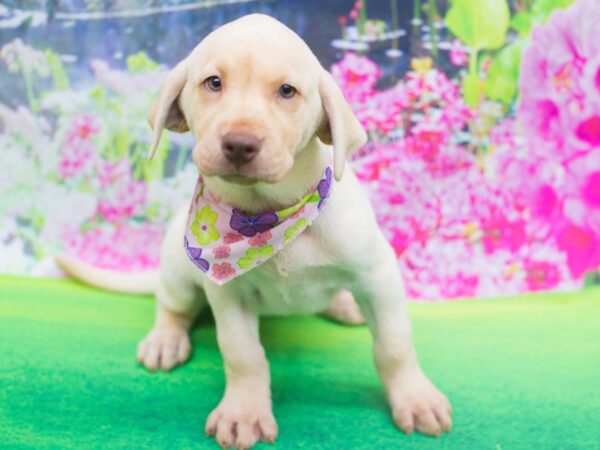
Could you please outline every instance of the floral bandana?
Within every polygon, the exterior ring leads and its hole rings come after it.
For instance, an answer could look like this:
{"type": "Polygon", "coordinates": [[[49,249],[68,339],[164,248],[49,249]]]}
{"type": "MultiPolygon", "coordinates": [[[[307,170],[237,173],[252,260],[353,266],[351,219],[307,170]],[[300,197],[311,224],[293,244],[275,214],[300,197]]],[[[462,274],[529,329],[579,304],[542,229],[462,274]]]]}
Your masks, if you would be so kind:
{"type": "Polygon", "coordinates": [[[253,215],[247,215],[238,209],[219,203],[206,188],[201,175],[198,179],[188,217],[184,241],[185,250],[191,261],[207,275],[211,280],[220,285],[258,266],[280,251],[293,240],[316,219],[320,211],[324,206],[330,194],[332,186],[332,164],[330,160],[315,190],[307,194],[296,204],[284,210],[253,215]]]}

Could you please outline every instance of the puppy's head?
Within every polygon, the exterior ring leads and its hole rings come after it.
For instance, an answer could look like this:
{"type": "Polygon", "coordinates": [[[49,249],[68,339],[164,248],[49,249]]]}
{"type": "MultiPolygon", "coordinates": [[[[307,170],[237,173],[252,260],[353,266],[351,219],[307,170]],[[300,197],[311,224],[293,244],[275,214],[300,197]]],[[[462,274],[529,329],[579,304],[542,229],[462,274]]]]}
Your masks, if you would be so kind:
{"type": "Polygon", "coordinates": [[[344,99],[340,89],[300,37],[279,22],[267,16],[254,14],[224,25],[210,34],[182,61],[167,76],[159,98],[151,108],[148,119],[154,131],[150,158],[156,150],[163,128],[178,132],[192,131],[197,141],[192,157],[200,172],[205,176],[217,176],[235,184],[251,184],[259,181],[275,183],[283,179],[293,166],[295,158],[315,136],[334,147],[335,163],[335,176],[339,180],[343,173],[346,156],[361,146],[366,139],[365,133],[344,99]]]}

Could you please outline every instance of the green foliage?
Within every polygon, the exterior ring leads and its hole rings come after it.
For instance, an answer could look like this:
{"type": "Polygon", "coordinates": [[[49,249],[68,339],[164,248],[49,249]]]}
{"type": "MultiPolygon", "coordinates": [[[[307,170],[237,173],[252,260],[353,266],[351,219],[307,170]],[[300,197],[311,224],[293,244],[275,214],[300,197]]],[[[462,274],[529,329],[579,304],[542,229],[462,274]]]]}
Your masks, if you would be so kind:
{"type": "Polygon", "coordinates": [[[511,27],[519,33],[521,37],[527,37],[530,33],[534,25],[543,23],[548,19],[552,12],[558,9],[563,9],[571,5],[576,0],[536,0],[529,11],[522,11],[514,15],[511,21],[511,27]]]}
{"type": "Polygon", "coordinates": [[[483,91],[483,82],[478,75],[466,74],[462,81],[462,88],[463,96],[468,106],[475,107],[481,102],[483,91]]]}
{"type": "Polygon", "coordinates": [[[139,52],[129,56],[126,61],[127,67],[130,73],[134,74],[147,72],[156,70],[158,67],[158,63],[149,58],[145,52],[139,52]]]}
{"type": "Polygon", "coordinates": [[[58,55],[53,51],[48,48],[45,52],[46,57],[55,89],[61,91],[69,89],[70,85],[67,73],[58,55]]]}
{"type": "Polygon", "coordinates": [[[445,18],[446,23],[451,32],[474,51],[485,49],[497,49],[504,45],[509,27],[510,12],[507,0],[453,0],[445,18]]]}
{"type": "Polygon", "coordinates": [[[513,103],[518,91],[519,70],[522,51],[533,26],[546,21],[553,11],[559,8],[566,8],[576,0],[535,0],[529,9],[519,11],[511,18],[507,0],[453,0],[445,18],[449,30],[470,48],[469,72],[463,80],[463,96],[469,106],[476,107],[484,97],[501,102],[507,109],[513,103]],[[480,78],[478,57],[482,50],[491,51],[492,60],[485,78],[480,78]],[[505,47],[509,28],[518,32],[521,38],[505,47]]]}
{"type": "Polygon", "coordinates": [[[463,97],[468,105],[475,108],[482,99],[483,87],[478,71],[478,55],[481,50],[496,50],[505,44],[510,22],[510,10],[506,0],[453,0],[445,18],[449,30],[471,49],[469,65],[469,72],[463,80],[463,97]]]}
{"type": "Polygon", "coordinates": [[[484,89],[485,94],[488,98],[502,102],[505,107],[509,107],[517,94],[518,88],[519,73],[522,51],[524,44],[524,40],[519,40],[499,51],[491,63],[488,71],[484,89]]]}

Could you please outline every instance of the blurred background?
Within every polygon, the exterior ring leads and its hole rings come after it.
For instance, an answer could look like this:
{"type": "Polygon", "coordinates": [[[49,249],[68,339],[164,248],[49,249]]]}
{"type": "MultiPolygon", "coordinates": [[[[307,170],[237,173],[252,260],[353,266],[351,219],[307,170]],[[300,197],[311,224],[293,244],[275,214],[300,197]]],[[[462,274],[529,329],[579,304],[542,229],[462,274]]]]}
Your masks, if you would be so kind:
{"type": "Polygon", "coordinates": [[[124,271],[157,267],[161,236],[170,216],[190,199],[197,174],[190,159],[191,136],[165,133],[156,159],[145,161],[150,135],[145,115],[168,69],[187,55],[204,36],[222,24],[249,13],[262,12],[279,19],[302,36],[339,83],[371,139],[354,157],[352,164],[372,200],[379,221],[396,253],[411,300],[430,300],[507,295],[542,290],[578,290],[599,282],[600,246],[600,2],[596,0],[361,0],[357,1],[283,0],[154,0],[4,0],[0,2],[0,198],[0,273],[33,276],[61,276],[51,256],[62,251],[100,266],[124,271]]]}

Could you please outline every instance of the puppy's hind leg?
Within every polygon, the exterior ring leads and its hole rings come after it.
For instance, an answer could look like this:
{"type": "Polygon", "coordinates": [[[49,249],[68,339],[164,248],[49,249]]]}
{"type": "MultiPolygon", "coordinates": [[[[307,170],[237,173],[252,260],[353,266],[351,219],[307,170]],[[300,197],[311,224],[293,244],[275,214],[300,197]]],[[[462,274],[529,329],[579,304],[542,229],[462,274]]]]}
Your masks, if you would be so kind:
{"type": "Polygon", "coordinates": [[[347,290],[343,289],[338,292],[329,305],[321,314],[326,317],[332,320],[343,324],[352,325],[360,325],[366,322],[362,313],[351,292],[347,290]]]}
{"type": "Polygon", "coordinates": [[[168,371],[186,362],[190,357],[192,348],[189,336],[189,332],[197,316],[206,304],[205,294],[191,286],[186,289],[181,289],[181,285],[177,290],[169,289],[162,280],[156,294],[156,317],[154,326],[144,339],[139,343],[137,351],[137,358],[139,362],[151,371],[160,370],[168,371]]]}

